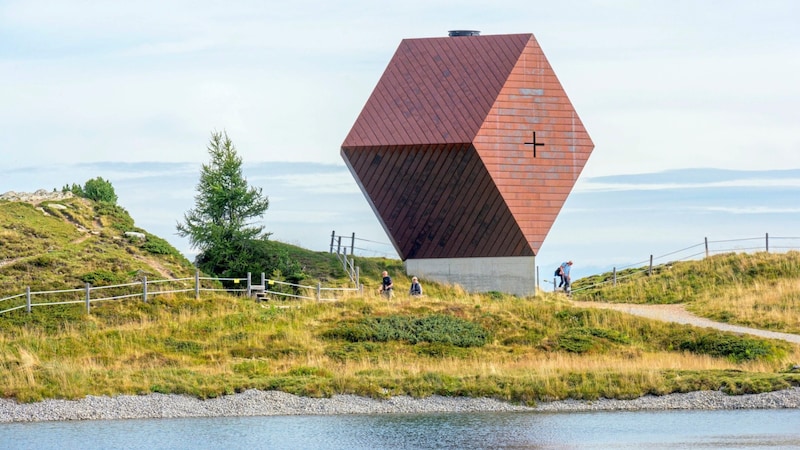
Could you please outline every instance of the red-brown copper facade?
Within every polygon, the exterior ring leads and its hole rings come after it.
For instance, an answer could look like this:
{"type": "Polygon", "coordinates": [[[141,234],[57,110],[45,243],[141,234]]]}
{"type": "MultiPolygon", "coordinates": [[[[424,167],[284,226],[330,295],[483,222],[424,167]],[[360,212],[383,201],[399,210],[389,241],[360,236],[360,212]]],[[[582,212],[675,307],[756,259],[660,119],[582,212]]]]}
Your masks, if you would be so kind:
{"type": "Polygon", "coordinates": [[[343,144],[340,152],[402,258],[427,258],[535,256],[593,149],[593,143],[532,34],[473,36],[403,40],[343,144]],[[534,131],[538,145],[532,146],[534,131]]]}

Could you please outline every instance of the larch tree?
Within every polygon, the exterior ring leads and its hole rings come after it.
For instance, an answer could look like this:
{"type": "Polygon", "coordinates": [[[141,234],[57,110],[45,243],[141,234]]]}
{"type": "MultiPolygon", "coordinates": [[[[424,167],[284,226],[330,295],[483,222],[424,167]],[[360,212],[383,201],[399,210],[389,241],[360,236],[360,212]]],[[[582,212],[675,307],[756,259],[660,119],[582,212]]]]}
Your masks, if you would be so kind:
{"type": "Polygon", "coordinates": [[[269,199],[261,193],[263,189],[249,186],[242,173],[242,161],[226,132],[213,132],[207,149],[211,159],[209,163],[202,166],[200,180],[196,188],[195,207],[184,214],[184,221],[177,224],[178,235],[189,238],[191,246],[199,250],[196,262],[199,269],[207,273],[219,276],[232,276],[239,277],[251,267],[257,250],[270,234],[264,232],[264,227],[254,224],[255,220],[263,216],[269,206],[269,199]]]}

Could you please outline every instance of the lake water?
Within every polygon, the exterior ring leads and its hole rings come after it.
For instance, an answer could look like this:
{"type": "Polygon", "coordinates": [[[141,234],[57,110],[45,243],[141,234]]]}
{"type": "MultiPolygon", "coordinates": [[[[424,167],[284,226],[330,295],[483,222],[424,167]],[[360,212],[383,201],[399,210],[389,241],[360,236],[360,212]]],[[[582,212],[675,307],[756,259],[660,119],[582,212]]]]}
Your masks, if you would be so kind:
{"type": "Polygon", "coordinates": [[[408,449],[429,448],[452,449],[692,449],[781,449],[800,448],[800,409],[783,410],[668,411],[660,412],[530,413],[390,414],[382,415],[286,416],[55,422],[0,424],[0,448],[7,449],[408,449]]]}

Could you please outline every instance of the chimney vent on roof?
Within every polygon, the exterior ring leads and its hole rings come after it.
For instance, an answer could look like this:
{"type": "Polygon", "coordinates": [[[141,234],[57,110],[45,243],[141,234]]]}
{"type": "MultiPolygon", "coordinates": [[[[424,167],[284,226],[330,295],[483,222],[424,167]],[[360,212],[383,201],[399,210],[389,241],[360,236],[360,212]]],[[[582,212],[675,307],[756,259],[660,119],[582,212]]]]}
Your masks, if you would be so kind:
{"type": "Polygon", "coordinates": [[[480,35],[480,31],[474,30],[451,30],[447,32],[449,37],[471,36],[478,36],[480,35]]]}

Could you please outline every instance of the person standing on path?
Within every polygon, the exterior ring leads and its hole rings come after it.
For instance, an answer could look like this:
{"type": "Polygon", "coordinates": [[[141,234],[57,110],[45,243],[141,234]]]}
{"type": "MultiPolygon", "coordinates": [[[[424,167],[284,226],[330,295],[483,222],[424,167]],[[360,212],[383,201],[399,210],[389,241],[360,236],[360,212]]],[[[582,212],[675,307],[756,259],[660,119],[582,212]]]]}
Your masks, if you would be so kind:
{"type": "Polygon", "coordinates": [[[569,292],[571,279],[570,276],[570,269],[573,264],[571,260],[561,264],[559,267],[559,275],[561,280],[558,287],[563,289],[565,292],[569,292]]]}
{"type": "Polygon", "coordinates": [[[392,299],[393,289],[393,284],[392,280],[387,271],[382,271],[382,282],[380,290],[381,294],[388,299],[392,299]]]}

